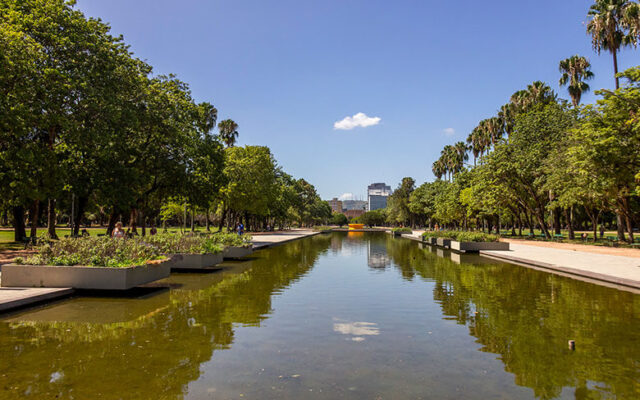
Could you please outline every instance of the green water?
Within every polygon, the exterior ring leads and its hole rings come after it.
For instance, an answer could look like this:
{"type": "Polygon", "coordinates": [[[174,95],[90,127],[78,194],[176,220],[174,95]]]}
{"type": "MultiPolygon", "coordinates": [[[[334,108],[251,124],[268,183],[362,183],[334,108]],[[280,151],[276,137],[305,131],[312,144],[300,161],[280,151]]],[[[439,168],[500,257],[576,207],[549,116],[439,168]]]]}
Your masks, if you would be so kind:
{"type": "Polygon", "coordinates": [[[640,399],[640,296],[470,255],[452,261],[451,254],[383,234],[333,234],[316,236],[258,252],[248,261],[225,264],[223,272],[200,274],[173,274],[171,278],[156,285],[159,289],[140,292],[128,297],[79,297],[0,318],[0,399],[465,399],[609,399],[640,399]],[[576,340],[575,352],[568,349],[567,340],[576,340]]]}

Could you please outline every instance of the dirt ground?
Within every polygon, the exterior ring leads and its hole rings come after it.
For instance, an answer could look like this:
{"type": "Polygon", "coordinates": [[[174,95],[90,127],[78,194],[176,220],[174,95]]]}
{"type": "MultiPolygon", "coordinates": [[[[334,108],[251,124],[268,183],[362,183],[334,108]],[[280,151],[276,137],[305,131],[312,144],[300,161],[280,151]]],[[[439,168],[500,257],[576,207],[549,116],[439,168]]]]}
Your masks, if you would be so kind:
{"type": "Polygon", "coordinates": [[[640,258],[640,249],[628,248],[620,248],[601,246],[588,245],[568,243],[549,242],[518,239],[503,238],[501,241],[526,245],[542,247],[562,249],[610,255],[631,257],[640,258]]]}
{"type": "Polygon", "coordinates": [[[34,250],[2,250],[4,251],[0,251],[0,265],[4,264],[9,263],[16,257],[23,257],[34,253],[34,250]]]}

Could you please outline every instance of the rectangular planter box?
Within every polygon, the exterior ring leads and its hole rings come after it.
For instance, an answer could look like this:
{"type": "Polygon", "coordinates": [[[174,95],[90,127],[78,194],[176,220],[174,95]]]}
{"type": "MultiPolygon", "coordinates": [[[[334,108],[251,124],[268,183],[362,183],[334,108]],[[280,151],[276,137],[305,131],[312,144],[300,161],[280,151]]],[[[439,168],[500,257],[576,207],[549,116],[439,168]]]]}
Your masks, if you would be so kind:
{"type": "Polygon", "coordinates": [[[218,253],[216,254],[176,254],[170,255],[171,259],[168,262],[171,269],[207,269],[223,262],[223,253],[218,253]]]}
{"type": "Polygon", "coordinates": [[[450,248],[451,243],[452,241],[451,239],[443,238],[437,238],[436,243],[439,246],[443,247],[450,248]]]}
{"type": "Polygon", "coordinates": [[[234,247],[226,247],[223,251],[223,259],[235,259],[247,257],[253,253],[253,249],[249,247],[238,247],[232,246],[234,247]]]}
{"type": "Polygon", "coordinates": [[[453,250],[463,252],[477,252],[483,250],[509,250],[509,243],[505,242],[466,242],[450,241],[450,248],[453,250]]]}
{"type": "Polygon", "coordinates": [[[436,245],[437,243],[437,238],[433,237],[426,237],[428,238],[423,238],[423,243],[425,243],[431,245],[436,245]]]}
{"type": "Polygon", "coordinates": [[[1,287],[69,287],[77,289],[125,290],[168,277],[170,273],[170,267],[167,261],[163,262],[125,268],[117,268],[82,266],[52,266],[8,264],[2,266],[1,287]]]}

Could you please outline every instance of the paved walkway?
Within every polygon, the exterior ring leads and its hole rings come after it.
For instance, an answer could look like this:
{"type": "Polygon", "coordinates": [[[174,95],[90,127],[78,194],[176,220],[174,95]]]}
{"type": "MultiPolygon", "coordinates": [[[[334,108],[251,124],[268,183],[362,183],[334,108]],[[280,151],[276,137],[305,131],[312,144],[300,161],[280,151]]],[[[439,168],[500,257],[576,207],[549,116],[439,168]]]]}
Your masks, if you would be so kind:
{"type": "Polygon", "coordinates": [[[287,231],[283,231],[263,233],[252,233],[253,239],[253,248],[257,250],[285,243],[291,241],[319,234],[319,232],[303,229],[294,229],[287,231]]]}
{"type": "Polygon", "coordinates": [[[4,287],[0,289],[0,312],[22,307],[45,301],[48,301],[64,297],[71,295],[74,291],[70,288],[8,288],[4,287]]]}
{"type": "Polygon", "coordinates": [[[601,254],[583,251],[552,248],[521,244],[511,242],[509,251],[480,251],[481,255],[517,263],[527,266],[532,266],[566,274],[633,288],[640,289],[640,258],[601,254]]]}

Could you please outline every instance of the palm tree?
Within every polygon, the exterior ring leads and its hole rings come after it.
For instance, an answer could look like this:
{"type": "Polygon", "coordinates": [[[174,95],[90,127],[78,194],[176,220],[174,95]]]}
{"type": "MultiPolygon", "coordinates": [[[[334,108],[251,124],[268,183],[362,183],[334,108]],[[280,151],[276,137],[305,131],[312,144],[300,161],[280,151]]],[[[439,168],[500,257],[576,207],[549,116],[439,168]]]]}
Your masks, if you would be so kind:
{"type": "Polygon", "coordinates": [[[445,175],[446,171],[444,163],[441,157],[440,159],[436,160],[432,165],[432,171],[437,178],[437,179],[441,179],[443,175],[445,175]]]}
{"type": "Polygon", "coordinates": [[[568,91],[573,103],[574,107],[578,106],[580,102],[582,94],[588,92],[590,88],[588,84],[585,81],[593,78],[594,74],[590,70],[591,65],[585,57],[575,55],[559,62],[559,69],[562,75],[559,81],[560,86],[568,85],[568,91]]]}
{"type": "Polygon", "coordinates": [[[476,160],[481,153],[484,153],[483,137],[483,134],[479,127],[475,127],[472,131],[467,138],[466,142],[469,146],[468,148],[471,150],[474,157],[474,167],[476,164],[476,160]]]}
{"type": "Polygon", "coordinates": [[[468,152],[469,149],[465,143],[461,141],[454,143],[453,147],[456,153],[456,172],[461,172],[464,167],[464,162],[468,160],[469,157],[468,152]]]}
{"type": "Polygon", "coordinates": [[[211,104],[206,102],[198,104],[197,109],[198,116],[196,124],[198,129],[201,134],[205,135],[212,131],[216,126],[218,110],[211,104]]]}
{"type": "Polygon", "coordinates": [[[498,116],[501,120],[503,124],[503,131],[507,134],[507,138],[510,138],[515,126],[515,106],[511,103],[507,103],[501,107],[498,116]]]}
{"type": "Polygon", "coordinates": [[[599,54],[603,49],[611,53],[613,57],[615,82],[615,89],[619,88],[617,53],[625,46],[637,45],[639,29],[640,29],[640,5],[634,1],[626,0],[597,0],[590,8],[588,14],[590,20],[587,24],[587,31],[592,37],[592,44],[595,51],[599,54]]]}
{"type": "Polygon", "coordinates": [[[533,83],[527,86],[527,90],[529,99],[528,101],[529,105],[533,104],[544,103],[549,103],[555,101],[557,96],[550,87],[545,83],[541,81],[534,81],[533,83]]]}
{"type": "Polygon", "coordinates": [[[486,127],[488,136],[490,140],[491,145],[495,145],[500,139],[503,135],[503,124],[502,120],[498,117],[493,117],[486,120],[486,127]]]}
{"type": "Polygon", "coordinates": [[[233,147],[236,142],[238,135],[237,130],[239,125],[230,119],[221,121],[218,125],[220,138],[227,147],[233,147]]]}

